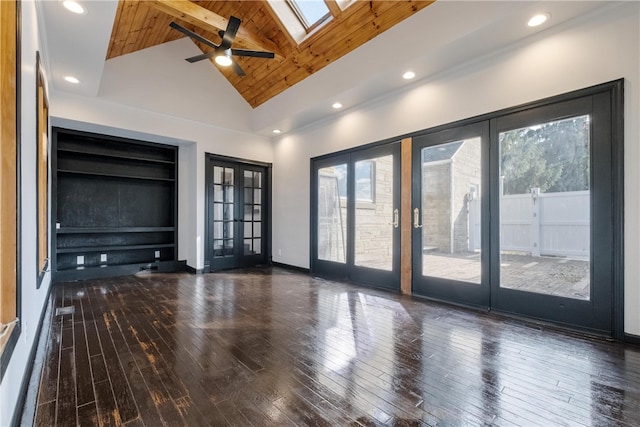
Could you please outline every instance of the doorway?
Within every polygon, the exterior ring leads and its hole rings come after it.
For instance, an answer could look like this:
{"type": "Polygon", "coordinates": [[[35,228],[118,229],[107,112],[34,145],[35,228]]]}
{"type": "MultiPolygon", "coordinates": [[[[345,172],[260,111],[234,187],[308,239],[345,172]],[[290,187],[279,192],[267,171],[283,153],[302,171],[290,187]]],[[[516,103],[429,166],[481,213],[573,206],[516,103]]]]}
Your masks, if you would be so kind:
{"type": "Polygon", "coordinates": [[[455,127],[413,138],[412,153],[412,194],[413,218],[412,252],[413,292],[419,295],[476,306],[489,306],[489,270],[486,265],[488,259],[489,228],[486,219],[488,215],[488,203],[487,190],[489,186],[488,162],[489,144],[489,125],[485,122],[455,127]]]}
{"type": "Polygon", "coordinates": [[[614,179],[619,173],[621,147],[615,137],[612,89],[548,101],[499,113],[473,123],[448,127],[414,137],[412,151],[412,209],[412,293],[425,297],[476,306],[577,327],[603,334],[619,333],[622,322],[614,309],[615,294],[622,295],[616,268],[620,255],[614,249],[621,240],[621,182],[614,179]]]}
{"type": "Polygon", "coordinates": [[[270,259],[269,217],[270,165],[243,162],[207,154],[206,181],[206,243],[205,270],[211,271],[264,264],[270,259]]]}
{"type": "Polygon", "coordinates": [[[391,290],[399,290],[400,284],[400,143],[393,142],[372,147],[312,160],[312,273],[331,278],[352,280],[391,290]]]}

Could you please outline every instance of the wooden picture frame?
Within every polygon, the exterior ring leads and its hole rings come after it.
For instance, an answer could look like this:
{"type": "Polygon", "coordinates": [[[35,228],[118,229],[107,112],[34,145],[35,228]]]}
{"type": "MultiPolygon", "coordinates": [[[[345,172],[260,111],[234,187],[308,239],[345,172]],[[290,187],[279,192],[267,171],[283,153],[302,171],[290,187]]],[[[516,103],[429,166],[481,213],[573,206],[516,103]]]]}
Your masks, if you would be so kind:
{"type": "Polygon", "coordinates": [[[36,119],[37,141],[37,182],[37,271],[38,275],[37,286],[39,288],[47,270],[49,263],[49,202],[48,198],[49,176],[49,107],[44,78],[41,66],[40,52],[36,51],[36,119]]]}
{"type": "Polygon", "coordinates": [[[20,184],[21,88],[21,1],[0,1],[0,86],[0,152],[2,160],[0,164],[0,236],[0,311],[0,382],[4,376],[13,352],[21,333],[21,325],[19,321],[21,308],[20,275],[21,268],[20,249],[20,205],[20,184]]]}

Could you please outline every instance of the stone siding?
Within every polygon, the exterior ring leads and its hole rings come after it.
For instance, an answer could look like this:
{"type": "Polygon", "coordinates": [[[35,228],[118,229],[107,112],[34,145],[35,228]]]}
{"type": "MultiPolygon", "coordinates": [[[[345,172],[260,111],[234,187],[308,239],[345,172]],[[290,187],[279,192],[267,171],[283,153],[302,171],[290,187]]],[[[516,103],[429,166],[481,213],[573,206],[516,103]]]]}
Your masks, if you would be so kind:
{"type": "Polygon", "coordinates": [[[374,160],[375,178],[374,202],[356,201],[355,246],[355,261],[356,265],[388,270],[392,270],[393,238],[393,228],[391,224],[393,220],[393,156],[389,155],[374,160]]]}

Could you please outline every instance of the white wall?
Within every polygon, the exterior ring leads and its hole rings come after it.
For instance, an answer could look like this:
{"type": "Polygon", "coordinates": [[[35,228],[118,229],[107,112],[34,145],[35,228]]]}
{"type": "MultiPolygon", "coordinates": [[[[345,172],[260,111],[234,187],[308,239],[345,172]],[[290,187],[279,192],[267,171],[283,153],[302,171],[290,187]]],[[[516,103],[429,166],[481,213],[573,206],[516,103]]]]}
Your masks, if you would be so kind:
{"type": "Polygon", "coordinates": [[[36,339],[35,334],[43,307],[49,290],[51,279],[50,273],[46,273],[40,288],[37,290],[37,265],[36,244],[37,240],[36,189],[36,81],[35,73],[36,65],[36,51],[40,49],[38,26],[34,1],[22,1],[22,10],[21,121],[21,184],[22,188],[21,207],[21,300],[22,304],[20,316],[21,334],[12,355],[7,369],[0,385],[0,426],[7,426],[11,421],[18,398],[24,375],[27,370],[30,353],[36,339]]]}
{"type": "Polygon", "coordinates": [[[178,182],[178,249],[178,256],[180,260],[186,259],[189,266],[199,269],[204,267],[204,237],[205,153],[209,153],[265,162],[272,162],[272,144],[267,138],[170,116],[108,101],[101,97],[91,98],[64,92],[54,92],[51,97],[52,125],[68,128],[175,145],[179,145],[178,182]]]}
{"type": "Polygon", "coordinates": [[[273,243],[274,261],[301,267],[309,267],[309,200],[310,158],[320,155],[436,126],[625,77],[625,332],[640,336],[640,265],[637,261],[640,256],[640,172],[637,167],[640,157],[638,119],[640,115],[639,87],[640,81],[639,4],[634,1],[587,17],[564,24],[489,56],[471,61],[426,80],[416,82],[406,90],[360,108],[346,111],[340,117],[282,137],[276,141],[274,149],[273,243]]]}

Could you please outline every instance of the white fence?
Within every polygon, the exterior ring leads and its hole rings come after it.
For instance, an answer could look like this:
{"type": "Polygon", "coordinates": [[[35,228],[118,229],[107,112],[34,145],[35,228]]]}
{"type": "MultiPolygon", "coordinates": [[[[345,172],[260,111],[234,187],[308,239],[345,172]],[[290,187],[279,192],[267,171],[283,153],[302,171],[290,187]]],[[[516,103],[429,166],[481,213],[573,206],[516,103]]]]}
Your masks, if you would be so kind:
{"type": "MultiPolygon", "coordinates": [[[[500,238],[501,251],[514,251],[527,252],[534,256],[549,255],[585,258],[590,256],[590,191],[547,193],[539,193],[538,189],[532,189],[531,194],[503,195],[500,202],[500,217],[501,221],[500,238]]],[[[471,201],[469,205],[469,225],[470,229],[469,250],[480,250],[480,198],[471,201]]]]}

